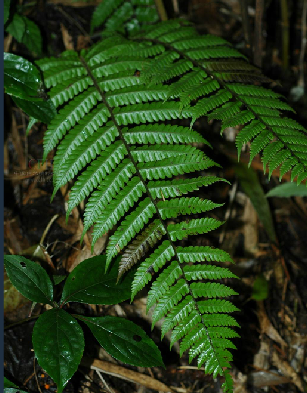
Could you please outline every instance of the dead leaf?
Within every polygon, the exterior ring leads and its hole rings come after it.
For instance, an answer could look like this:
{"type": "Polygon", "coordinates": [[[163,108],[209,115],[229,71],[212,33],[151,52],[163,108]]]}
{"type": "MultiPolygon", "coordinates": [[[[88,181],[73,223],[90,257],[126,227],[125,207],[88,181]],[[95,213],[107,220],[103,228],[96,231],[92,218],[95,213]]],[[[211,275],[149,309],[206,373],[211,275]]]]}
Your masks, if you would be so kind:
{"type": "Polygon", "coordinates": [[[61,29],[63,42],[66,50],[74,50],[73,38],[69,35],[68,30],[63,26],[65,25],[61,24],[61,29]]]}

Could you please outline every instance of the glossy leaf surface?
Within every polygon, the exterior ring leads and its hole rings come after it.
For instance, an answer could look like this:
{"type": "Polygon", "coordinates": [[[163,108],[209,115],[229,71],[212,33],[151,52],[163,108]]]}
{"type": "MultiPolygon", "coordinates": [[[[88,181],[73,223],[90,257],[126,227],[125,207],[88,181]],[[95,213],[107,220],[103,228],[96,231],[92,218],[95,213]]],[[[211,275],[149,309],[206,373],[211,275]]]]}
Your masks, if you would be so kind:
{"type": "Polygon", "coordinates": [[[164,366],[164,364],[159,350],[155,344],[138,325],[126,319],[115,317],[99,317],[93,318],[80,316],[79,319],[86,323],[102,347],[111,355],[115,358],[123,362],[131,365],[145,367],[164,366]]]}
{"type": "Polygon", "coordinates": [[[5,92],[11,95],[22,98],[38,98],[38,91],[40,87],[41,79],[40,74],[38,70],[32,63],[25,59],[20,56],[15,55],[10,53],[4,53],[4,84],[5,92]]]}
{"type": "Polygon", "coordinates": [[[4,255],[4,264],[9,278],[12,283],[21,294],[32,301],[40,303],[47,303],[52,304],[53,296],[53,286],[51,281],[45,270],[38,264],[27,259],[22,256],[12,255],[4,255]]]}
{"type": "Polygon", "coordinates": [[[120,258],[116,260],[112,267],[107,273],[105,272],[106,260],[106,255],[101,255],[86,260],[79,264],[68,277],[63,290],[61,303],[76,302],[94,304],[116,304],[130,298],[131,294],[131,285],[133,276],[133,272],[131,272],[125,276],[123,280],[117,285],[117,278],[119,262],[120,258]]]}
{"type": "Polygon", "coordinates": [[[40,365],[52,378],[58,386],[58,393],[62,392],[64,387],[76,371],[83,355],[84,343],[83,331],[78,322],[68,313],[61,309],[52,309],[42,314],[37,321],[34,327],[32,338],[35,355],[40,365]]]}

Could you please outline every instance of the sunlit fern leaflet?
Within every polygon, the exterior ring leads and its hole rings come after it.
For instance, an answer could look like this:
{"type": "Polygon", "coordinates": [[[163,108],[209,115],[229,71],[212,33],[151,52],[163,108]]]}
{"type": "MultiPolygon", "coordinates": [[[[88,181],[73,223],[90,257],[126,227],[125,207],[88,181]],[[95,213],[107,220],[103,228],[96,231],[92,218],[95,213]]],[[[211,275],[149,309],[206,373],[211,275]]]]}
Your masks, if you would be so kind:
{"type": "Polygon", "coordinates": [[[142,73],[143,80],[153,86],[157,83],[172,82],[167,97],[179,97],[181,108],[187,108],[191,111],[192,123],[199,117],[206,115],[209,120],[216,119],[222,121],[222,131],[226,128],[240,125],[244,126],[237,135],[236,140],[239,156],[244,145],[250,142],[250,163],[258,153],[262,153],[262,159],[264,171],[268,165],[270,177],[274,169],[279,168],[281,178],[287,172],[291,170],[291,179],[299,183],[307,178],[307,130],[293,119],[282,116],[284,111],[294,111],[291,107],[283,101],[282,96],[268,89],[255,85],[269,80],[263,76],[257,68],[248,63],[245,57],[239,52],[232,48],[228,42],[221,38],[209,35],[200,36],[193,27],[186,22],[178,21],[168,21],[146,29],[144,33],[131,37],[136,41],[159,47],[164,46],[164,51],[145,67],[142,73]]]}
{"type": "Polygon", "coordinates": [[[107,249],[107,266],[118,253],[122,252],[119,276],[141,260],[133,284],[133,298],[152,278],[151,271],[159,273],[149,292],[149,306],[155,306],[153,323],[164,317],[162,335],[173,328],[172,343],[181,339],[180,351],[189,350],[190,361],[197,357],[199,366],[204,365],[206,372],[225,377],[224,392],[232,392],[232,380],[228,371],[232,357],[228,349],[235,347],[229,339],[239,335],[229,326],[238,326],[235,320],[227,314],[237,309],[228,301],[222,298],[237,294],[231,289],[217,280],[236,277],[227,269],[216,264],[232,261],[230,256],[222,250],[206,247],[178,247],[178,242],[190,235],[204,234],[218,227],[223,223],[211,217],[198,218],[200,214],[213,209],[219,205],[209,200],[185,196],[190,192],[224,179],[213,176],[173,177],[211,168],[215,163],[191,143],[206,146],[207,142],[197,133],[187,127],[172,125],[167,121],[191,117],[190,108],[180,109],[177,101],[171,100],[165,101],[169,96],[169,86],[160,84],[149,88],[139,76],[151,56],[163,51],[163,46],[152,48],[129,42],[117,36],[103,41],[79,56],[73,52],[65,52],[61,58],[43,59],[37,63],[43,71],[46,85],[50,88],[50,97],[58,108],[58,114],[49,126],[44,139],[45,158],[53,148],[57,147],[54,163],[54,193],[71,179],[76,179],[70,194],[67,214],[84,199],[89,197],[85,207],[84,220],[84,234],[94,223],[93,244],[102,235],[117,226],[109,241],[107,249]],[[187,215],[198,213],[198,217],[187,220],[187,215]],[[130,53],[133,47],[133,57],[127,57],[125,53],[130,53]],[[183,222],[175,218],[184,216],[183,222]]]}

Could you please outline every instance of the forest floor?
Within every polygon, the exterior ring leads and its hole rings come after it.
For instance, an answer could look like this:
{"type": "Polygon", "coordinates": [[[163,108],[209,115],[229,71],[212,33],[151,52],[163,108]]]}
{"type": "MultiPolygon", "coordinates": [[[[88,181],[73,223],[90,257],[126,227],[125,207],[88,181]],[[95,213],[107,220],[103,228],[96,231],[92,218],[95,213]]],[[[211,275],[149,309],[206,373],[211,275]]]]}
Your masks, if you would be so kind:
{"type": "MultiPolygon", "coordinates": [[[[207,188],[200,197],[212,198],[216,203],[226,203],[213,216],[228,222],[209,237],[197,236],[191,244],[204,245],[211,243],[232,254],[235,264],[230,269],[242,279],[231,281],[231,285],[240,295],[234,300],[240,311],[235,316],[240,325],[241,339],[237,340],[232,372],[236,393],[250,393],[267,392],[292,393],[303,392],[306,383],[307,305],[307,198],[269,198],[269,209],[265,214],[271,217],[277,242],[273,244],[248,195],[253,190],[254,184],[243,185],[242,173],[235,164],[237,155],[233,141],[236,129],[228,130],[224,138],[219,135],[219,122],[209,123],[200,119],[194,127],[208,139],[214,148],[209,154],[226,169],[212,170],[212,174],[226,178],[232,184],[207,188]]],[[[21,254],[31,259],[35,258],[51,273],[65,274],[85,259],[92,256],[88,240],[80,245],[82,230],[82,206],[74,209],[66,224],[65,217],[69,187],[62,188],[51,203],[52,185],[52,155],[42,164],[45,125],[37,124],[26,138],[27,116],[6,97],[5,135],[4,150],[5,191],[4,230],[5,254],[21,254]]],[[[180,358],[177,347],[169,348],[169,336],[160,341],[159,325],[150,333],[151,316],[146,314],[145,291],[131,304],[127,301],[115,306],[71,305],[75,310],[92,315],[105,315],[124,316],[137,323],[151,336],[161,351],[167,369],[127,366],[109,356],[86,330],[85,358],[93,360],[113,363],[117,371],[111,375],[102,368],[100,372],[83,364],[63,392],[83,392],[148,393],[159,391],[185,393],[220,392],[220,382],[189,364],[187,355],[180,358]],[[144,374],[151,378],[153,389],[141,383],[144,374]],[[122,368],[138,372],[127,377],[122,368]],[[162,391],[161,382],[168,388],[162,391]]],[[[31,315],[40,315],[43,306],[37,304],[32,310],[32,304],[16,291],[5,275],[5,372],[14,379],[27,391],[44,393],[57,391],[52,381],[34,359],[31,337],[34,321],[15,324],[31,315]]],[[[65,49],[80,49],[89,45],[90,39],[87,34],[90,17],[96,3],[72,2],[68,0],[49,0],[35,10],[30,15],[42,29],[45,38],[49,43],[49,53],[56,55],[65,49]]],[[[300,31],[299,16],[293,22],[290,64],[286,70],[281,61],[281,43],[276,32],[280,31],[280,18],[275,17],[274,26],[264,23],[267,34],[263,54],[264,74],[277,81],[272,87],[285,95],[297,113],[297,120],[306,126],[307,122],[306,99],[292,100],[291,89],[298,84],[298,55],[300,31]]],[[[201,1],[191,0],[179,9],[180,13],[196,23],[200,31],[224,37],[241,49],[243,45],[243,33],[238,1],[201,1]]],[[[278,173],[274,172],[270,180],[263,173],[261,161],[257,157],[251,166],[257,175],[256,180],[266,193],[278,184],[278,173]]],[[[5,46],[26,56],[26,49],[6,36],[5,46]]],[[[95,255],[104,252],[109,234],[100,239],[95,248],[95,255]]],[[[243,152],[242,162],[249,162],[248,152],[243,152]]]]}

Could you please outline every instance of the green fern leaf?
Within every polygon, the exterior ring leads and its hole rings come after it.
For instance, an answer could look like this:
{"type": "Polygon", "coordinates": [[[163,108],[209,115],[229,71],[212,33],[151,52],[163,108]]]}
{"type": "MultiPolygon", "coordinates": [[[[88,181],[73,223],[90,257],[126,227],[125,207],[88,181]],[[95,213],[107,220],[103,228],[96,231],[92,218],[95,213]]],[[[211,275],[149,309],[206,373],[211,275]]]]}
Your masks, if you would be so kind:
{"type": "MultiPolygon", "coordinates": [[[[129,160],[124,160],[104,181],[101,185],[98,186],[98,190],[94,191],[91,195],[86,206],[84,214],[84,230],[82,236],[82,238],[87,231],[96,221],[104,209],[120,191],[134,174],[133,165],[129,160]]],[[[69,210],[68,208],[67,214],[69,214],[69,210]]]]}
{"type": "Polygon", "coordinates": [[[282,142],[282,148],[274,155],[270,156],[267,149],[265,160],[269,166],[269,177],[274,169],[282,168],[282,174],[292,169],[292,178],[299,182],[304,180],[307,169],[307,162],[303,150],[298,147],[301,140],[307,141],[307,131],[293,120],[283,117],[282,111],[293,111],[291,107],[280,99],[281,95],[259,86],[253,86],[252,83],[266,82],[266,79],[257,68],[248,63],[243,55],[236,51],[225,41],[210,36],[202,37],[191,27],[180,21],[172,21],[161,24],[138,35],[134,40],[143,44],[164,45],[165,52],[148,63],[142,72],[142,78],[155,83],[155,73],[166,76],[162,79],[168,82],[169,93],[168,98],[179,97],[181,101],[181,107],[188,107],[196,100],[196,104],[191,107],[192,125],[200,116],[207,115],[209,119],[223,120],[222,129],[242,125],[246,125],[238,134],[236,143],[240,154],[244,144],[252,141],[250,161],[258,154],[262,152],[274,140],[282,142]],[[175,69],[176,64],[185,61],[190,62],[193,67],[183,70],[180,75],[176,73],[177,78],[173,81],[173,74],[167,70],[175,69]],[[291,129],[293,133],[291,139],[285,140],[284,129],[291,129]]]}
{"type": "Polygon", "coordinates": [[[170,261],[175,254],[172,246],[169,241],[164,241],[151,255],[149,258],[145,259],[145,261],[141,263],[135,274],[133,283],[132,284],[132,299],[134,298],[137,292],[138,292],[151,280],[152,276],[150,272],[153,271],[157,272],[166,262],[170,261]]]}
{"type": "MultiPolygon", "coordinates": [[[[189,332],[203,340],[203,330],[209,338],[206,351],[212,353],[213,360],[206,358],[202,351],[198,352],[198,362],[214,373],[227,376],[223,368],[229,365],[230,353],[225,349],[233,347],[227,340],[237,334],[226,326],[238,326],[227,314],[237,309],[228,302],[219,302],[220,298],[236,294],[229,287],[210,281],[225,278],[237,278],[226,268],[215,266],[215,262],[232,261],[226,252],[208,247],[178,247],[176,242],[190,235],[205,234],[223,223],[210,217],[190,219],[186,221],[167,222],[168,218],[204,213],[221,205],[206,200],[181,196],[224,179],[212,176],[172,178],[209,168],[216,164],[197,147],[209,144],[195,130],[167,123],[179,119],[197,117],[199,113],[214,111],[215,118],[226,120],[220,109],[232,116],[241,114],[241,108],[234,99],[230,89],[221,89],[217,79],[212,80],[204,69],[195,69],[195,61],[204,50],[202,45],[209,48],[209,59],[215,52],[217,57],[237,56],[228,45],[216,39],[215,44],[211,45],[208,36],[200,46],[196,34],[191,25],[175,32],[168,30],[179,24],[171,21],[167,27],[158,26],[155,32],[144,26],[149,36],[161,35],[162,43],[129,41],[117,35],[107,38],[79,56],[67,53],[59,62],[53,59],[41,62],[47,73],[55,102],[62,107],[46,133],[45,154],[59,144],[55,157],[55,191],[72,179],[76,179],[69,196],[67,215],[82,201],[88,199],[85,205],[83,237],[87,230],[93,225],[92,246],[103,233],[114,230],[107,247],[107,268],[118,254],[122,254],[118,278],[140,261],[132,286],[132,298],[153,279],[146,307],[154,307],[153,323],[164,317],[162,335],[173,328],[171,344],[177,339],[182,340],[181,348],[193,350],[189,332]],[[189,45],[190,60],[182,59],[180,53],[168,50],[165,44],[179,43],[183,40],[187,41],[182,46],[189,45]],[[155,76],[162,83],[147,85],[148,75],[155,76]],[[184,98],[185,86],[179,84],[182,73],[190,90],[184,98]],[[62,59],[68,62],[64,74],[59,70],[62,59]],[[174,86],[163,83],[168,78],[175,79],[174,86]],[[201,87],[195,93],[194,84],[200,82],[201,87]],[[181,107],[176,98],[180,98],[186,107],[181,107]],[[195,100],[199,100],[193,107],[188,106],[195,100]]],[[[147,0],[136,0],[126,7],[126,1],[120,1],[118,13],[111,5],[105,14],[105,24],[108,29],[117,29],[120,22],[127,26],[130,22],[137,29],[131,9],[146,23],[152,11],[146,10],[147,0]]],[[[226,381],[226,388],[230,390],[231,382],[226,381]]],[[[250,105],[258,108],[258,101],[250,105]]]]}
{"type": "Polygon", "coordinates": [[[154,246],[162,237],[165,232],[164,228],[159,220],[156,220],[148,226],[141,234],[137,236],[135,240],[126,248],[125,252],[122,257],[120,263],[118,276],[119,278],[142,258],[149,249],[149,248],[154,246]]]}
{"type": "Polygon", "coordinates": [[[191,130],[187,127],[178,126],[174,125],[163,125],[156,123],[155,124],[143,125],[128,129],[124,131],[124,136],[127,143],[132,145],[137,144],[156,144],[191,143],[204,143],[210,146],[210,144],[201,136],[195,131],[191,130]]]}

